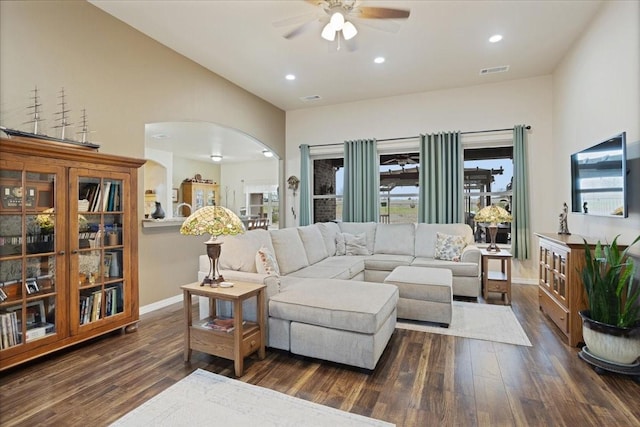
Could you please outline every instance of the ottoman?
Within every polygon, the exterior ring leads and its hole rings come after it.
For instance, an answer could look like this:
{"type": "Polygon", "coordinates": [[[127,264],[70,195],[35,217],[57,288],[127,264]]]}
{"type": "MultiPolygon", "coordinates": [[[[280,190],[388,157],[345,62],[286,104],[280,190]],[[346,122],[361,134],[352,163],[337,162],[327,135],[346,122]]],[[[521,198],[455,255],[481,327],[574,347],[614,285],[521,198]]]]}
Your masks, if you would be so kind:
{"type": "Polygon", "coordinates": [[[290,351],[295,354],[336,362],[373,370],[382,354],[395,328],[398,290],[395,286],[347,280],[298,278],[294,286],[288,286],[279,293],[271,297],[268,304],[269,316],[269,346],[290,351]]]}
{"type": "Polygon", "coordinates": [[[397,305],[397,317],[399,318],[439,323],[446,327],[451,323],[452,315],[452,272],[448,269],[423,267],[399,266],[394,269],[385,280],[385,283],[396,285],[399,290],[399,297],[397,305]]]}

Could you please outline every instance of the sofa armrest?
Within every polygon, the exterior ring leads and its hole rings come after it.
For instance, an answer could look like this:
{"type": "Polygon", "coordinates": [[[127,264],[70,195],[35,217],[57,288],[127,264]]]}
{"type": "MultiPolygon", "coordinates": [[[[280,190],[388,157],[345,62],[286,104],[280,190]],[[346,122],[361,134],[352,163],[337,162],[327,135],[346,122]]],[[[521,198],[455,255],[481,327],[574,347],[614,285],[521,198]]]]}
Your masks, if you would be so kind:
{"type": "Polygon", "coordinates": [[[462,252],[461,258],[461,262],[476,263],[480,268],[481,260],[481,251],[477,246],[473,245],[467,245],[462,252]]]}

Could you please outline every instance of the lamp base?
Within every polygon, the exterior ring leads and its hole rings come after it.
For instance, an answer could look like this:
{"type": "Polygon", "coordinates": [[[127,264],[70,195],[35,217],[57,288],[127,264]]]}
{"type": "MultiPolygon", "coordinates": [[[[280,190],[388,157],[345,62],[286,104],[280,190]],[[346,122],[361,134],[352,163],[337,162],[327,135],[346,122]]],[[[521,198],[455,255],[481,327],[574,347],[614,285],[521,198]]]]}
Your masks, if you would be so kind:
{"type": "Polygon", "coordinates": [[[216,242],[213,238],[212,240],[205,242],[207,249],[207,254],[209,258],[210,262],[210,269],[209,273],[203,280],[200,286],[208,285],[212,287],[218,287],[219,283],[223,282],[224,280],[223,276],[219,274],[217,262],[221,252],[221,242],[216,242]]]}
{"type": "Polygon", "coordinates": [[[486,250],[489,252],[500,252],[500,248],[498,247],[496,243],[496,239],[498,227],[496,226],[490,225],[488,228],[490,239],[490,243],[486,250]]]}

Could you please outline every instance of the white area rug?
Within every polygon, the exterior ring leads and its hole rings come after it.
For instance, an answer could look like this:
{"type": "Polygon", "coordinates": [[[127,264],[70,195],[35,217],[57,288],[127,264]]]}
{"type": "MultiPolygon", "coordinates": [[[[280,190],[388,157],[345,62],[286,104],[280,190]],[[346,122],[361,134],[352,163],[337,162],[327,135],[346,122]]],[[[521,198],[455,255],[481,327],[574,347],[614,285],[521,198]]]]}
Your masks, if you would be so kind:
{"type": "Polygon", "coordinates": [[[433,325],[427,322],[410,321],[402,319],[398,319],[396,327],[405,329],[484,340],[520,345],[527,346],[533,346],[509,306],[505,306],[453,301],[452,312],[452,322],[448,329],[433,325]]]}
{"type": "Polygon", "coordinates": [[[389,427],[394,425],[389,423],[313,403],[268,389],[256,386],[198,369],[191,374],[116,421],[112,426],[218,426],[233,427],[248,426],[252,427],[283,426],[325,426],[329,427],[348,426],[360,427],[369,426],[380,426],[389,427]]]}

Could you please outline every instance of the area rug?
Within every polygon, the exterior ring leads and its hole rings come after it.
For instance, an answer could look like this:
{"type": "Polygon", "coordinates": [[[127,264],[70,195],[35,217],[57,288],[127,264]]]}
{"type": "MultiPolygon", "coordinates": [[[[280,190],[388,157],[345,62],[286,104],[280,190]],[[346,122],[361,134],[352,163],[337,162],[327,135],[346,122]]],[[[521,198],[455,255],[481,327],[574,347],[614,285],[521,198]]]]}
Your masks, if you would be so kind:
{"type": "Polygon", "coordinates": [[[116,421],[112,426],[238,426],[260,427],[273,426],[348,426],[359,427],[372,426],[389,427],[395,425],[378,420],[350,413],[307,401],[268,389],[248,384],[199,369],[116,421]]]}
{"type": "Polygon", "coordinates": [[[450,335],[483,340],[526,346],[533,346],[526,335],[510,306],[505,306],[453,301],[452,310],[452,322],[448,328],[443,328],[427,322],[410,321],[399,319],[396,326],[398,328],[414,330],[445,335],[450,335]]]}

